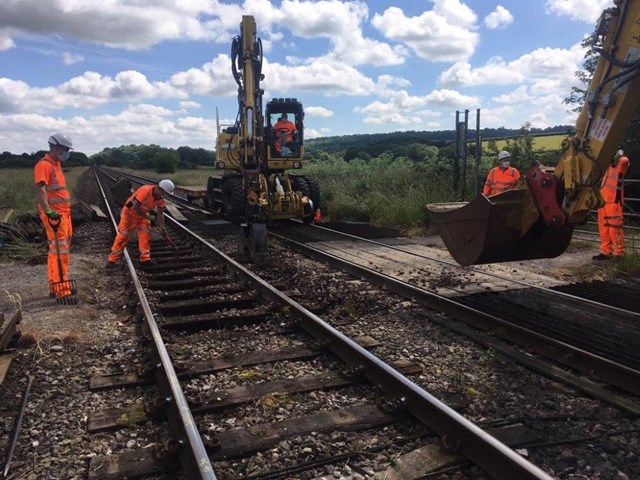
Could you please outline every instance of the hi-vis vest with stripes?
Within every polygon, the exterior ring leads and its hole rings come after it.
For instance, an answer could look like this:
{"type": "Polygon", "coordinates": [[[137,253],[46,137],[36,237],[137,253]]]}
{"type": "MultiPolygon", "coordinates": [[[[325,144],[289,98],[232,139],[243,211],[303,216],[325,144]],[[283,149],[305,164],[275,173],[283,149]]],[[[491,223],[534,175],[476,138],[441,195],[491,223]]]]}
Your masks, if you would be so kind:
{"type": "Polygon", "coordinates": [[[70,195],[66,186],[66,182],[62,171],[60,162],[55,162],[47,152],[44,158],[39,161],[35,167],[35,183],[44,182],[48,205],[54,210],[65,213],[70,212],[71,202],[70,195]]]}

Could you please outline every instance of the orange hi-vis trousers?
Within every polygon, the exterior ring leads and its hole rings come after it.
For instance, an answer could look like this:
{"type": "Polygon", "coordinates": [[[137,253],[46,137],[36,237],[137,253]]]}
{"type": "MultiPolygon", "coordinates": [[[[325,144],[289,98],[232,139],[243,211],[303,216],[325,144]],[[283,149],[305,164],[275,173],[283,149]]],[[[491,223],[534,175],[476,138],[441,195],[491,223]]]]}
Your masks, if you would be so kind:
{"type": "Polygon", "coordinates": [[[623,209],[622,205],[618,203],[605,203],[603,207],[598,210],[598,228],[601,241],[600,252],[605,255],[612,255],[619,256],[624,255],[623,209]]]}
{"type": "MultiPolygon", "coordinates": [[[[45,229],[48,241],[48,259],[47,263],[49,287],[50,293],[54,293],[51,284],[68,280],[67,276],[69,263],[72,232],[72,225],[70,213],[57,212],[61,214],[57,231],[57,236],[53,229],[46,214],[40,208],[40,217],[45,229]],[[62,267],[62,278],[60,275],[58,261],[58,254],[59,254],[62,267]],[[56,235],[57,237],[57,250],[56,247],[56,235]]],[[[65,296],[74,294],[70,288],[60,288],[55,291],[59,296],[65,296]]],[[[69,287],[69,285],[61,284],[62,287],[69,287]]]]}
{"type": "Polygon", "coordinates": [[[139,253],[139,259],[141,263],[150,260],[150,249],[151,223],[149,219],[139,215],[129,208],[125,206],[121,212],[121,218],[118,227],[118,232],[115,239],[108,257],[108,261],[113,262],[117,262],[121,256],[132,233],[136,231],[138,239],[139,253]]]}

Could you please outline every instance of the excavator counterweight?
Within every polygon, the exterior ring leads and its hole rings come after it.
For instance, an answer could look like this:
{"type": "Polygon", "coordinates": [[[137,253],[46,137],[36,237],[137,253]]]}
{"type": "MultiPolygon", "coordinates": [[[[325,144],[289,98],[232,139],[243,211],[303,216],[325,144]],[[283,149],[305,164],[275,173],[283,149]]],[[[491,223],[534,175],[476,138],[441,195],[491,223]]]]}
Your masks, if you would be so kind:
{"type": "Polygon", "coordinates": [[[465,265],[554,257],[563,253],[569,245],[574,226],[585,222],[589,211],[601,207],[604,203],[599,190],[600,181],[618,149],[626,128],[640,104],[640,0],[614,0],[615,6],[604,11],[593,39],[593,46],[599,57],[581,112],[576,122],[576,133],[562,142],[562,155],[555,167],[546,167],[536,163],[524,174],[513,189],[491,196],[481,194],[469,203],[429,204],[427,208],[448,250],[458,263],[465,265]]]}

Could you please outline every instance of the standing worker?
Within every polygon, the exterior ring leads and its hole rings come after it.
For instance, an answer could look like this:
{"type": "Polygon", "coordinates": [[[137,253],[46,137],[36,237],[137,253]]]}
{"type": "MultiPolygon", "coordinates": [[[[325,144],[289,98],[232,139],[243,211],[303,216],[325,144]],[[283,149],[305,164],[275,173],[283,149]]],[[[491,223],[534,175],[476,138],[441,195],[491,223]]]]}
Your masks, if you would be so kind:
{"type": "Polygon", "coordinates": [[[506,151],[501,151],[498,155],[498,159],[499,165],[490,170],[484,185],[483,192],[484,196],[492,196],[514,188],[520,176],[519,171],[515,168],[510,166],[510,154],[506,151]]]}
{"type": "Polygon", "coordinates": [[[281,116],[273,127],[275,138],[275,149],[279,154],[288,156],[290,153],[287,143],[294,141],[294,136],[297,132],[297,127],[293,122],[289,121],[287,113],[282,113],[281,116]],[[283,145],[287,149],[283,151],[283,145]]]}
{"type": "Polygon", "coordinates": [[[151,221],[156,214],[157,224],[161,231],[165,233],[165,227],[163,211],[165,207],[164,195],[173,193],[175,186],[171,180],[164,179],[157,185],[144,185],[138,188],[127,200],[123,206],[117,234],[108,257],[107,268],[113,268],[121,256],[132,232],[136,230],[138,239],[140,265],[146,267],[156,265],[151,259],[150,252],[151,221]]]}
{"type": "Polygon", "coordinates": [[[593,260],[619,259],[624,253],[623,211],[624,191],[624,178],[629,168],[630,162],[621,148],[615,155],[603,178],[600,191],[605,203],[598,211],[598,229],[601,241],[600,253],[592,257],[593,260]]]}
{"type": "Polygon", "coordinates": [[[70,285],[63,282],[67,277],[72,233],[71,206],[70,196],[62,170],[61,164],[69,158],[72,145],[70,138],[66,134],[56,133],[48,138],[49,150],[36,164],[34,168],[35,185],[39,214],[45,229],[48,241],[48,259],[47,263],[48,271],[49,291],[51,296],[56,296],[57,303],[72,303],[61,300],[77,293],[71,290],[70,285]],[[58,282],[65,287],[61,289],[53,289],[52,285],[58,282]],[[60,278],[60,269],[58,263],[58,255],[62,268],[62,278],[60,278]],[[58,226],[55,232],[51,223],[58,226]]]}

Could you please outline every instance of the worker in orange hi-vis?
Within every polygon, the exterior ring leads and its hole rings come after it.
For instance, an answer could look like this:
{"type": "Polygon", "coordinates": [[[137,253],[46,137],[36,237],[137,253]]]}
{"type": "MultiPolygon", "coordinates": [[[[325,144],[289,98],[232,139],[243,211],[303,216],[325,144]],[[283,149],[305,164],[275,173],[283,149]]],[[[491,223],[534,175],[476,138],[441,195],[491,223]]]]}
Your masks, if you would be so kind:
{"type": "Polygon", "coordinates": [[[623,206],[624,196],[624,178],[629,168],[630,160],[624,155],[624,151],[620,149],[615,155],[602,180],[600,192],[605,203],[598,211],[598,228],[601,240],[600,253],[592,257],[593,260],[600,260],[617,259],[624,255],[623,206]]]}
{"type": "Polygon", "coordinates": [[[501,151],[498,155],[498,159],[499,165],[490,170],[484,185],[483,192],[484,196],[492,196],[514,188],[520,176],[519,171],[515,168],[510,166],[510,154],[506,151],[501,151]]]}
{"type": "Polygon", "coordinates": [[[273,128],[275,137],[275,148],[278,153],[283,155],[291,153],[286,146],[287,143],[294,141],[294,136],[297,132],[297,128],[295,124],[288,120],[288,115],[282,112],[281,116],[275,124],[273,128]],[[288,150],[283,150],[284,146],[288,150]]]}
{"type": "Polygon", "coordinates": [[[121,211],[121,216],[116,237],[111,248],[106,267],[113,268],[121,256],[132,233],[136,231],[138,239],[139,253],[139,260],[142,267],[154,266],[150,253],[151,221],[157,212],[157,224],[161,231],[165,231],[165,227],[163,211],[165,207],[164,195],[173,193],[175,186],[170,179],[161,180],[158,185],[144,185],[138,188],[127,200],[121,211]]]}
{"type": "Polygon", "coordinates": [[[70,284],[60,283],[65,288],[53,290],[52,284],[64,281],[67,277],[69,263],[72,232],[71,209],[71,203],[70,196],[62,170],[62,162],[68,160],[73,145],[70,139],[66,134],[56,133],[48,138],[49,150],[36,164],[34,168],[35,186],[39,214],[45,229],[48,241],[48,258],[47,265],[48,271],[49,291],[51,296],[65,297],[77,293],[71,291],[70,284]],[[60,269],[58,263],[59,254],[63,278],[60,278],[60,269]],[[51,224],[58,227],[55,231],[51,224]]]}

